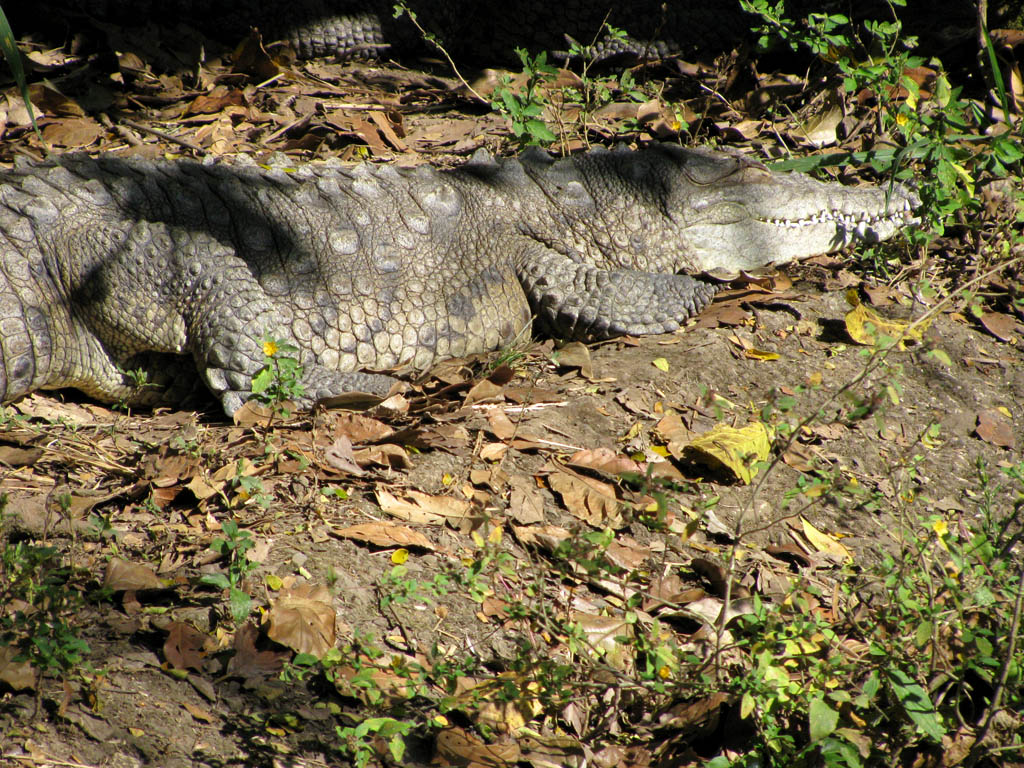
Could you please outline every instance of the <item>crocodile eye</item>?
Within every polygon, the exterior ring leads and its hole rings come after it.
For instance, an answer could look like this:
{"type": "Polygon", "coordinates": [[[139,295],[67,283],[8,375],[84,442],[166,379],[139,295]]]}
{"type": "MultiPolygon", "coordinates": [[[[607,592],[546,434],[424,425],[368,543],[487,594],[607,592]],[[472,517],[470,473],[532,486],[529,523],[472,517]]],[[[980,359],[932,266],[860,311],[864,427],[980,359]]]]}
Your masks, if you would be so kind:
{"type": "Polygon", "coordinates": [[[746,207],[739,203],[730,201],[719,201],[692,209],[687,219],[687,225],[727,225],[749,220],[752,218],[746,207]]]}

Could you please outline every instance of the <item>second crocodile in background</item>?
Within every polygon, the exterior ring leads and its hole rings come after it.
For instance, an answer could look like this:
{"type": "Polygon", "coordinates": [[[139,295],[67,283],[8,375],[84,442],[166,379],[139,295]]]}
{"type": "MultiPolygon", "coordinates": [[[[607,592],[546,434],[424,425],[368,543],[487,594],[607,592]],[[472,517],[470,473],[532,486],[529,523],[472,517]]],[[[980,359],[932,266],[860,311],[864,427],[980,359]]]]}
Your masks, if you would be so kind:
{"type": "Polygon", "coordinates": [[[730,154],[655,145],[636,151],[596,150],[556,161],[540,150],[498,161],[481,152],[456,170],[332,164],[265,168],[249,163],[154,162],[74,156],[0,172],[0,401],[7,402],[33,390],[76,387],[102,400],[153,403],[168,396],[136,385],[123,371],[142,368],[152,381],[174,382],[184,370],[169,355],[188,355],[229,415],[242,405],[265,358],[260,340],[269,334],[298,346],[306,395],[300,405],[348,391],[386,392],[394,379],[362,370],[391,368],[408,362],[422,370],[438,359],[494,350],[515,340],[534,320],[558,337],[589,340],[673,331],[710,301],[716,288],[695,274],[765,267],[840,249],[856,240],[881,241],[913,221],[919,199],[907,188],[853,187],[770,170],[753,160],[730,154]]]}

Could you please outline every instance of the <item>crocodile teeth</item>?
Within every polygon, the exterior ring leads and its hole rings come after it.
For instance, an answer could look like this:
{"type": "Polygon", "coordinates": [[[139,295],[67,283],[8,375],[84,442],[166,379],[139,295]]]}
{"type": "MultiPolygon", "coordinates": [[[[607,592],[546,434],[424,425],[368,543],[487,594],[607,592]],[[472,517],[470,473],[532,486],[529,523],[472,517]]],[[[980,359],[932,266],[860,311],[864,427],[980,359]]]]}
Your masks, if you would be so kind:
{"type": "Polygon", "coordinates": [[[907,220],[912,211],[909,201],[903,201],[902,210],[887,214],[881,214],[868,216],[864,215],[846,214],[836,211],[829,211],[818,213],[802,219],[772,218],[766,219],[765,223],[790,229],[816,225],[817,224],[833,222],[840,224],[845,228],[854,230],[861,235],[869,225],[884,221],[897,222],[907,220]]]}

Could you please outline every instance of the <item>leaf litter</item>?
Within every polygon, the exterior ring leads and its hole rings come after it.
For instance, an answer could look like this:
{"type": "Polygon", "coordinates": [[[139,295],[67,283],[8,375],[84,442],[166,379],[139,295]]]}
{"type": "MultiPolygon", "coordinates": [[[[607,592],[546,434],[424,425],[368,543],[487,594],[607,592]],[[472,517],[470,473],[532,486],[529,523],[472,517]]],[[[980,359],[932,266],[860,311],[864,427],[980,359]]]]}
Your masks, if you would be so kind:
{"type": "MultiPolygon", "coordinates": [[[[379,554],[408,549],[407,565],[432,574],[457,553],[467,557],[504,524],[512,534],[496,540],[543,584],[545,598],[572,617],[586,638],[585,653],[625,675],[638,663],[623,638],[664,618],[663,629],[706,655],[723,615],[728,623],[746,611],[749,589],[780,596],[792,584],[828,585],[833,567],[867,559],[879,524],[871,515],[788,518],[785,543],[758,541],[738,572],[749,584],[734,583],[718,559],[737,529],[745,485],[757,480],[750,462],[768,460],[776,447],[761,420],[740,428],[722,423],[723,412],[744,413],[747,402],[763,404],[780,381],[802,388],[811,363],[825,383],[845,383],[857,365],[817,332],[798,332],[787,312],[839,321],[855,343],[872,346],[907,329],[858,303],[851,311],[783,277],[724,292],[683,336],[529,350],[524,365],[483,374],[473,361],[459,362],[363,413],[330,410],[265,430],[266,415],[255,410],[236,426],[221,423],[214,410],[131,414],[35,394],[14,406],[23,419],[6,423],[0,436],[1,488],[11,497],[12,527],[56,543],[124,600],[85,608],[97,626],[131,617],[134,629],[120,640],[89,635],[101,659],[143,652],[134,638],[159,631],[159,663],[218,694],[201,707],[159,678],[158,664],[138,667],[144,689],[119,667],[112,673],[129,696],[110,692],[105,711],[89,714],[83,702],[68,705],[100,724],[136,710],[141,690],[160,691],[204,724],[238,718],[225,701],[237,699],[263,706],[280,692],[271,685],[295,652],[323,655],[340,642],[335,621],[338,610],[359,631],[415,636],[414,618],[399,621],[368,599],[390,571],[379,554]],[[209,592],[196,587],[196,574],[225,565],[207,549],[226,519],[257,532],[267,550],[257,566],[290,585],[258,600],[266,617],[236,627],[209,613],[209,592]],[[554,555],[584,532],[612,534],[602,554],[621,575],[597,580],[578,567],[553,578],[554,555]],[[695,463],[725,469],[724,484],[703,484],[682,502],[636,479],[700,480],[695,463]],[[70,517],[63,517],[53,500],[61,488],[71,489],[70,517]],[[637,624],[626,623],[625,599],[643,599],[637,624]],[[712,492],[721,498],[717,511],[693,512],[712,492]],[[270,506],[242,486],[257,481],[270,506]],[[294,556],[314,552],[304,576],[294,556]],[[719,325],[737,330],[732,338],[710,334],[719,325]]],[[[34,83],[31,98],[53,147],[156,157],[285,153],[297,159],[462,157],[481,145],[503,148],[507,132],[498,116],[471,114],[455,80],[398,68],[314,62],[299,66],[273,59],[255,36],[244,43],[232,64],[217,55],[180,71],[129,51],[113,59],[116,69],[72,95],[34,83]],[[123,117],[112,124],[93,105],[123,117]]],[[[441,728],[432,747],[438,762],[554,765],[592,753],[606,764],[644,765],[690,738],[713,736],[731,700],[722,693],[665,705],[628,723],[610,684],[601,698],[575,700],[563,710],[561,723],[540,720],[527,695],[518,706],[490,699],[500,686],[527,684],[506,672],[462,682],[463,714],[501,738],[488,740],[458,724],[441,728]],[[649,735],[646,745],[590,744],[585,737],[598,722],[649,735]]],[[[951,341],[948,356],[981,398],[966,426],[949,420],[954,435],[976,435],[968,446],[950,440],[925,458],[935,499],[960,497],[951,467],[968,468],[978,455],[1005,462],[1022,418],[1020,381],[996,382],[964,359],[997,360],[977,352],[979,332],[952,315],[933,319],[951,341]]],[[[490,580],[485,604],[448,597],[427,614],[423,632],[451,656],[474,657],[500,669],[510,657],[494,639],[495,626],[521,639],[501,618],[523,595],[521,584],[503,577],[490,580]]],[[[891,497],[894,491],[877,454],[878,431],[866,450],[864,426],[841,409],[799,436],[799,447],[816,449],[787,462],[788,481],[824,462],[851,459],[857,481],[891,497]]],[[[831,145],[837,141],[836,105],[821,105],[784,127],[713,101],[686,97],[673,104],[688,123],[703,121],[729,144],[749,143],[778,128],[798,144],[831,145]]],[[[680,135],[678,116],[658,99],[598,114],[593,134],[609,137],[633,119],[663,139],[680,135]]],[[[920,403],[952,413],[956,402],[913,373],[906,393],[883,418],[921,426],[920,403]]],[[[424,655],[402,652],[395,640],[385,665],[361,657],[383,696],[403,700],[408,682],[387,665],[429,662],[424,655]]],[[[7,93],[3,153],[41,154],[17,96],[7,93]]],[[[1021,323],[1006,312],[985,312],[977,322],[1019,367],[1021,323]]],[[[0,680],[17,692],[35,687],[33,670],[0,654],[0,680]]],[[[819,286],[858,286],[858,276],[828,271],[828,259],[806,268],[819,286]]],[[[191,746],[159,726],[159,715],[138,721],[170,751],[190,756],[191,746]]],[[[334,684],[345,701],[368,699],[355,667],[342,670],[334,684]]],[[[108,759],[91,724],[73,748],[96,762],[108,759]]],[[[60,734],[43,724],[41,755],[65,754],[60,734]]],[[[551,656],[568,653],[565,637],[530,638],[551,656]]],[[[56,75],[76,59],[32,51],[56,75]]],[[[788,76],[764,76],[759,90],[795,86],[788,76]]],[[[894,299],[874,287],[863,286],[874,308],[894,299]]],[[[235,760],[238,745],[221,738],[212,748],[235,760]]],[[[693,77],[718,76],[713,70],[678,62],[693,77]]],[[[303,748],[296,738],[277,743],[282,750],[303,748]]]]}

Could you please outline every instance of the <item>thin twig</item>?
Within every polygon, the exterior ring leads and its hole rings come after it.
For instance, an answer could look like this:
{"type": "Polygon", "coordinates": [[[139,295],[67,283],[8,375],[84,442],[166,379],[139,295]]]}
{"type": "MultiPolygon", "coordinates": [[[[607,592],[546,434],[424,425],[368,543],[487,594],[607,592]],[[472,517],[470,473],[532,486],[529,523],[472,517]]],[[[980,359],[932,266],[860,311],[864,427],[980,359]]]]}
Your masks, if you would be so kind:
{"type": "Polygon", "coordinates": [[[163,140],[176,144],[196,153],[202,155],[208,154],[206,149],[188,140],[183,139],[147,125],[126,119],[121,119],[119,122],[141,132],[150,134],[163,140]]]}
{"type": "Polygon", "coordinates": [[[484,97],[475,90],[463,76],[452,58],[443,45],[437,40],[435,36],[427,32],[420,24],[414,12],[403,3],[399,3],[399,5],[422,36],[424,40],[435,46],[444,57],[457,78],[462,84],[472,95],[485,104],[489,104],[490,100],[484,97]]]}
{"type": "Polygon", "coordinates": [[[1008,646],[1002,662],[999,679],[995,687],[991,702],[985,714],[983,723],[979,720],[981,728],[964,763],[968,768],[975,765],[987,750],[984,746],[984,742],[990,730],[995,717],[1002,708],[1002,698],[1005,691],[1010,669],[1013,664],[1024,598],[1024,565],[1021,565],[1014,608],[1008,640],[1008,646]]]}

